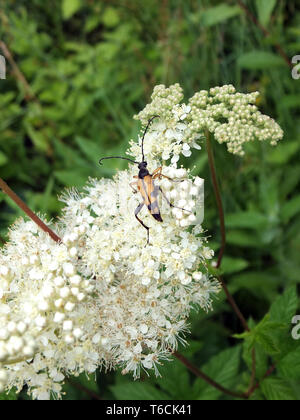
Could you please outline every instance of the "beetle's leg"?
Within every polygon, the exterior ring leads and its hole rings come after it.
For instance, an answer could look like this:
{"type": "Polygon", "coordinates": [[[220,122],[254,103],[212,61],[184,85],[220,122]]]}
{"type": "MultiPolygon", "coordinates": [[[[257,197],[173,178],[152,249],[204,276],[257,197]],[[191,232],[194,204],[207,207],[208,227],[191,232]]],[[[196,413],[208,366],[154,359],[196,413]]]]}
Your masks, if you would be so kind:
{"type": "Polygon", "coordinates": [[[153,179],[160,177],[162,172],[162,167],[160,167],[156,169],[151,176],[152,176],[153,179]]]}
{"type": "Polygon", "coordinates": [[[172,182],[182,182],[185,180],[183,179],[173,179],[167,176],[162,174],[162,167],[159,167],[153,172],[152,177],[154,179],[159,178],[159,179],[163,178],[167,179],[172,182]]]}
{"type": "Polygon", "coordinates": [[[176,208],[181,210],[184,211],[191,213],[192,213],[191,211],[183,208],[178,207],[172,204],[168,199],[163,191],[161,187],[159,187],[159,189],[163,197],[169,205],[172,208],[176,208]]]}
{"type": "Polygon", "coordinates": [[[182,182],[186,179],[174,179],[162,174],[158,174],[154,176],[153,179],[159,178],[159,179],[163,178],[167,179],[172,182],[182,182]]]}
{"type": "Polygon", "coordinates": [[[149,232],[150,228],[144,224],[142,220],[138,217],[138,215],[143,207],[144,205],[144,203],[142,203],[136,208],[135,212],[135,216],[136,218],[139,222],[147,231],[147,244],[148,246],[150,241],[149,238],[149,232]]]}
{"type": "Polygon", "coordinates": [[[138,193],[138,189],[137,191],[133,186],[139,184],[137,183],[139,182],[135,181],[133,182],[132,182],[129,184],[135,194],[138,193]]]}

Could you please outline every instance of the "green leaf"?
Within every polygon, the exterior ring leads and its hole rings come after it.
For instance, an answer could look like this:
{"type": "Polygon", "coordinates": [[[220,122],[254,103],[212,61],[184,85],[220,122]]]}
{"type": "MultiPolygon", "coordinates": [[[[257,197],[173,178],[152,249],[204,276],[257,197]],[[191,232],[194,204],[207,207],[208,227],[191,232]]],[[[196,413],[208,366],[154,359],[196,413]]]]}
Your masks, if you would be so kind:
{"type": "Polygon", "coordinates": [[[7,392],[0,393],[0,400],[18,400],[18,394],[17,394],[15,389],[12,389],[10,392],[6,393],[7,392]]]}
{"type": "Polygon", "coordinates": [[[222,261],[222,269],[225,274],[231,274],[236,273],[242,271],[248,267],[249,265],[248,261],[244,259],[240,258],[226,257],[224,257],[222,261]]]}
{"type": "MultiPolygon", "coordinates": [[[[256,343],[255,346],[256,369],[256,378],[261,379],[263,378],[268,368],[269,357],[260,344],[256,343]]],[[[251,342],[251,341],[246,338],[243,344],[243,358],[248,367],[248,368],[251,373],[252,369],[253,360],[252,357],[253,346],[251,342]]]]}
{"type": "Polygon", "coordinates": [[[30,138],[34,144],[36,148],[44,152],[48,151],[48,139],[44,132],[41,130],[37,130],[28,122],[25,123],[26,130],[30,138]]]}
{"type": "Polygon", "coordinates": [[[279,356],[280,352],[280,340],[278,334],[279,329],[283,329],[282,324],[277,322],[266,322],[262,327],[261,323],[254,331],[254,339],[260,344],[261,344],[265,351],[270,355],[275,356],[279,356]]]}
{"type": "Polygon", "coordinates": [[[240,67],[249,70],[270,70],[275,67],[285,66],[286,64],[283,59],[279,56],[273,53],[262,51],[257,50],[242,54],[238,59],[237,62],[240,67]]]}
{"type": "Polygon", "coordinates": [[[0,166],[5,165],[7,163],[8,159],[6,155],[2,152],[0,150],[0,166]]]}
{"type": "Polygon", "coordinates": [[[251,291],[252,294],[258,298],[264,297],[266,299],[271,302],[277,294],[277,289],[280,283],[280,279],[274,278],[274,274],[270,274],[266,272],[260,271],[247,271],[249,272],[241,273],[236,275],[231,279],[230,288],[231,293],[234,293],[239,290],[243,289],[251,291]]]}
{"type": "Polygon", "coordinates": [[[66,186],[69,187],[73,186],[78,187],[79,187],[83,186],[86,182],[88,178],[88,173],[84,174],[78,170],[71,171],[73,170],[63,170],[59,171],[54,171],[54,176],[62,183],[66,186]]]}
{"type": "Polygon", "coordinates": [[[173,399],[176,400],[182,400],[189,399],[192,391],[190,384],[189,375],[187,370],[182,363],[181,364],[177,359],[169,363],[165,363],[159,370],[161,377],[155,379],[155,383],[173,399]],[[180,381],[177,379],[180,378],[180,381]]]}
{"type": "Polygon", "coordinates": [[[267,26],[270,20],[273,11],[276,5],[277,1],[278,0],[256,0],[256,6],[258,14],[259,21],[263,26],[267,26]]]}
{"type": "Polygon", "coordinates": [[[300,376],[300,345],[294,350],[289,353],[278,363],[277,368],[281,377],[283,378],[299,380],[300,376]]]}
{"type": "Polygon", "coordinates": [[[279,378],[267,378],[262,382],[261,387],[262,390],[267,400],[274,401],[286,400],[287,401],[296,400],[296,397],[294,392],[290,385],[289,386],[288,382],[279,378]]]}
{"type": "Polygon", "coordinates": [[[107,7],[104,12],[102,18],[104,25],[110,28],[117,26],[120,21],[120,18],[118,13],[115,8],[109,7],[107,7]]]}
{"type": "Polygon", "coordinates": [[[268,221],[267,217],[263,214],[258,212],[253,211],[249,211],[247,212],[241,212],[233,213],[226,215],[226,226],[229,228],[243,228],[260,229],[265,226],[268,222],[268,221]]]}
{"type": "MultiPolygon", "coordinates": [[[[282,165],[287,163],[298,151],[300,147],[300,145],[299,141],[287,141],[289,142],[284,142],[279,144],[274,149],[270,151],[267,157],[267,161],[274,164],[282,165]]],[[[300,106],[300,101],[299,104],[300,106]]]]}
{"type": "MultiPolygon", "coordinates": [[[[212,378],[222,386],[228,388],[232,388],[235,384],[240,364],[241,346],[237,346],[225,350],[214,357],[203,367],[200,368],[204,373],[212,378]]],[[[199,378],[194,382],[194,391],[195,399],[202,400],[216,400],[222,393],[204,382],[203,380],[199,378]]]]}
{"type": "Polygon", "coordinates": [[[300,212],[300,197],[299,195],[294,197],[290,200],[284,203],[282,207],[281,217],[284,223],[287,223],[295,216],[300,212]]]}
{"type": "Polygon", "coordinates": [[[148,384],[144,382],[132,382],[119,385],[115,385],[110,387],[111,390],[116,399],[121,400],[169,400],[168,395],[154,387],[153,385],[148,384]]]}
{"type": "Polygon", "coordinates": [[[258,248],[263,245],[260,239],[257,235],[257,234],[240,230],[232,230],[227,233],[227,242],[231,244],[243,247],[249,247],[258,248]]]}
{"type": "Polygon", "coordinates": [[[75,137],[76,142],[82,151],[91,162],[98,163],[100,157],[103,152],[103,150],[99,145],[92,141],[79,136],[75,137]]]}
{"type": "Polygon", "coordinates": [[[208,27],[216,25],[236,16],[241,14],[242,12],[241,8],[238,6],[231,6],[224,3],[220,4],[220,5],[210,8],[203,13],[201,17],[202,23],[205,27],[208,27]]]}
{"type": "Polygon", "coordinates": [[[293,94],[289,94],[291,95],[284,95],[281,99],[279,104],[278,104],[281,109],[288,109],[295,108],[299,108],[300,104],[300,99],[299,95],[293,94]]]}
{"type": "Polygon", "coordinates": [[[65,400],[90,400],[93,398],[92,395],[93,393],[98,395],[101,397],[99,389],[96,381],[95,380],[95,375],[93,374],[87,375],[86,373],[82,373],[77,377],[72,377],[67,380],[63,386],[63,390],[66,395],[62,398],[65,400]],[[88,391],[92,391],[90,395],[88,391]]]}
{"type": "Polygon", "coordinates": [[[82,4],[81,0],[63,0],[62,5],[62,10],[63,18],[66,20],[70,19],[77,11],[81,8],[82,4]]]}
{"type": "Polygon", "coordinates": [[[284,324],[291,325],[292,319],[295,315],[297,311],[298,305],[298,298],[297,294],[296,287],[291,287],[285,291],[283,295],[278,297],[272,305],[270,309],[270,318],[272,321],[279,322],[284,324]]]}
{"type": "Polygon", "coordinates": [[[278,322],[270,320],[270,316],[268,313],[263,319],[257,326],[252,328],[250,332],[246,332],[239,335],[235,335],[236,338],[244,339],[247,340],[247,345],[249,350],[253,348],[256,343],[259,343],[267,354],[279,358],[281,351],[281,343],[282,337],[286,332],[285,324],[278,322]]]}

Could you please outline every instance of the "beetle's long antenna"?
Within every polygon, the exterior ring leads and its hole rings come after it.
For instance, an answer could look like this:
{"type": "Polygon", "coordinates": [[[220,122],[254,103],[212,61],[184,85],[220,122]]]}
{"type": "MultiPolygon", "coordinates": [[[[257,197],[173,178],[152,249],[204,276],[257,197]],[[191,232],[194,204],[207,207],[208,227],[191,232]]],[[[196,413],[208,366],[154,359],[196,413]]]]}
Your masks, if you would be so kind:
{"type": "Polygon", "coordinates": [[[154,119],[159,117],[159,115],[156,115],[152,117],[148,120],[148,123],[146,127],[143,135],[141,149],[142,147],[142,159],[143,163],[145,161],[144,150],[144,142],[145,134],[146,134],[148,129],[150,125],[154,119]]]}
{"type": "Polygon", "coordinates": [[[130,162],[135,164],[139,164],[139,162],[134,161],[131,159],[125,157],[113,156],[109,156],[111,157],[106,157],[102,158],[99,160],[99,164],[102,165],[102,160],[109,159],[116,159],[114,158],[122,159],[130,161],[130,162]]]}

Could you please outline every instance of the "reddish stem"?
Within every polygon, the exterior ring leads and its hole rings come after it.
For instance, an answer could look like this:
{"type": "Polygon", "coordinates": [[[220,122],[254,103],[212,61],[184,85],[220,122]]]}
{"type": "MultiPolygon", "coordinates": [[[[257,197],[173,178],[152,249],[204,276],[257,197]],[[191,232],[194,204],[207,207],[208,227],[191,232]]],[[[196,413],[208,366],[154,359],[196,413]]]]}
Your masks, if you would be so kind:
{"type": "Polygon", "coordinates": [[[0,187],[3,191],[5,193],[18,205],[18,207],[24,211],[44,232],[48,233],[53,240],[57,242],[61,242],[61,240],[43,221],[31,210],[29,208],[11,189],[1,177],[0,179],[0,187]]]}
{"type": "Polygon", "coordinates": [[[202,379],[212,386],[213,387],[220,391],[220,392],[235,398],[243,399],[247,399],[249,397],[245,394],[241,393],[237,393],[233,391],[227,389],[223,387],[219,384],[217,383],[205,374],[202,372],[192,364],[181,354],[177,352],[174,352],[174,356],[182,363],[196,376],[202,379]]]}

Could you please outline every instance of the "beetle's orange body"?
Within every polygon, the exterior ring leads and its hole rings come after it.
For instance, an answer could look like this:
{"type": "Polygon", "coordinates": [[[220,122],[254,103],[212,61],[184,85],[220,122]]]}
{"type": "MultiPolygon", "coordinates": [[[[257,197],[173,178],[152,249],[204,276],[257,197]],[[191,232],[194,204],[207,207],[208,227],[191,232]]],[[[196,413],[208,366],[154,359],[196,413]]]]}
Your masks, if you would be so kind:
{"type": "Polygon", "coordinates": [[[142,196],[144,201],[144,205],[146,205],[148,209],[151,214],[157,221],[162,222],[163,220],[160,213],[158,202],[158,198],[157,189],[155,186],[152,176],[149,174],[150,175],[146,175],[143,179],[139,178],[137,182],[137,186],[138,190],[142,196]]]}

